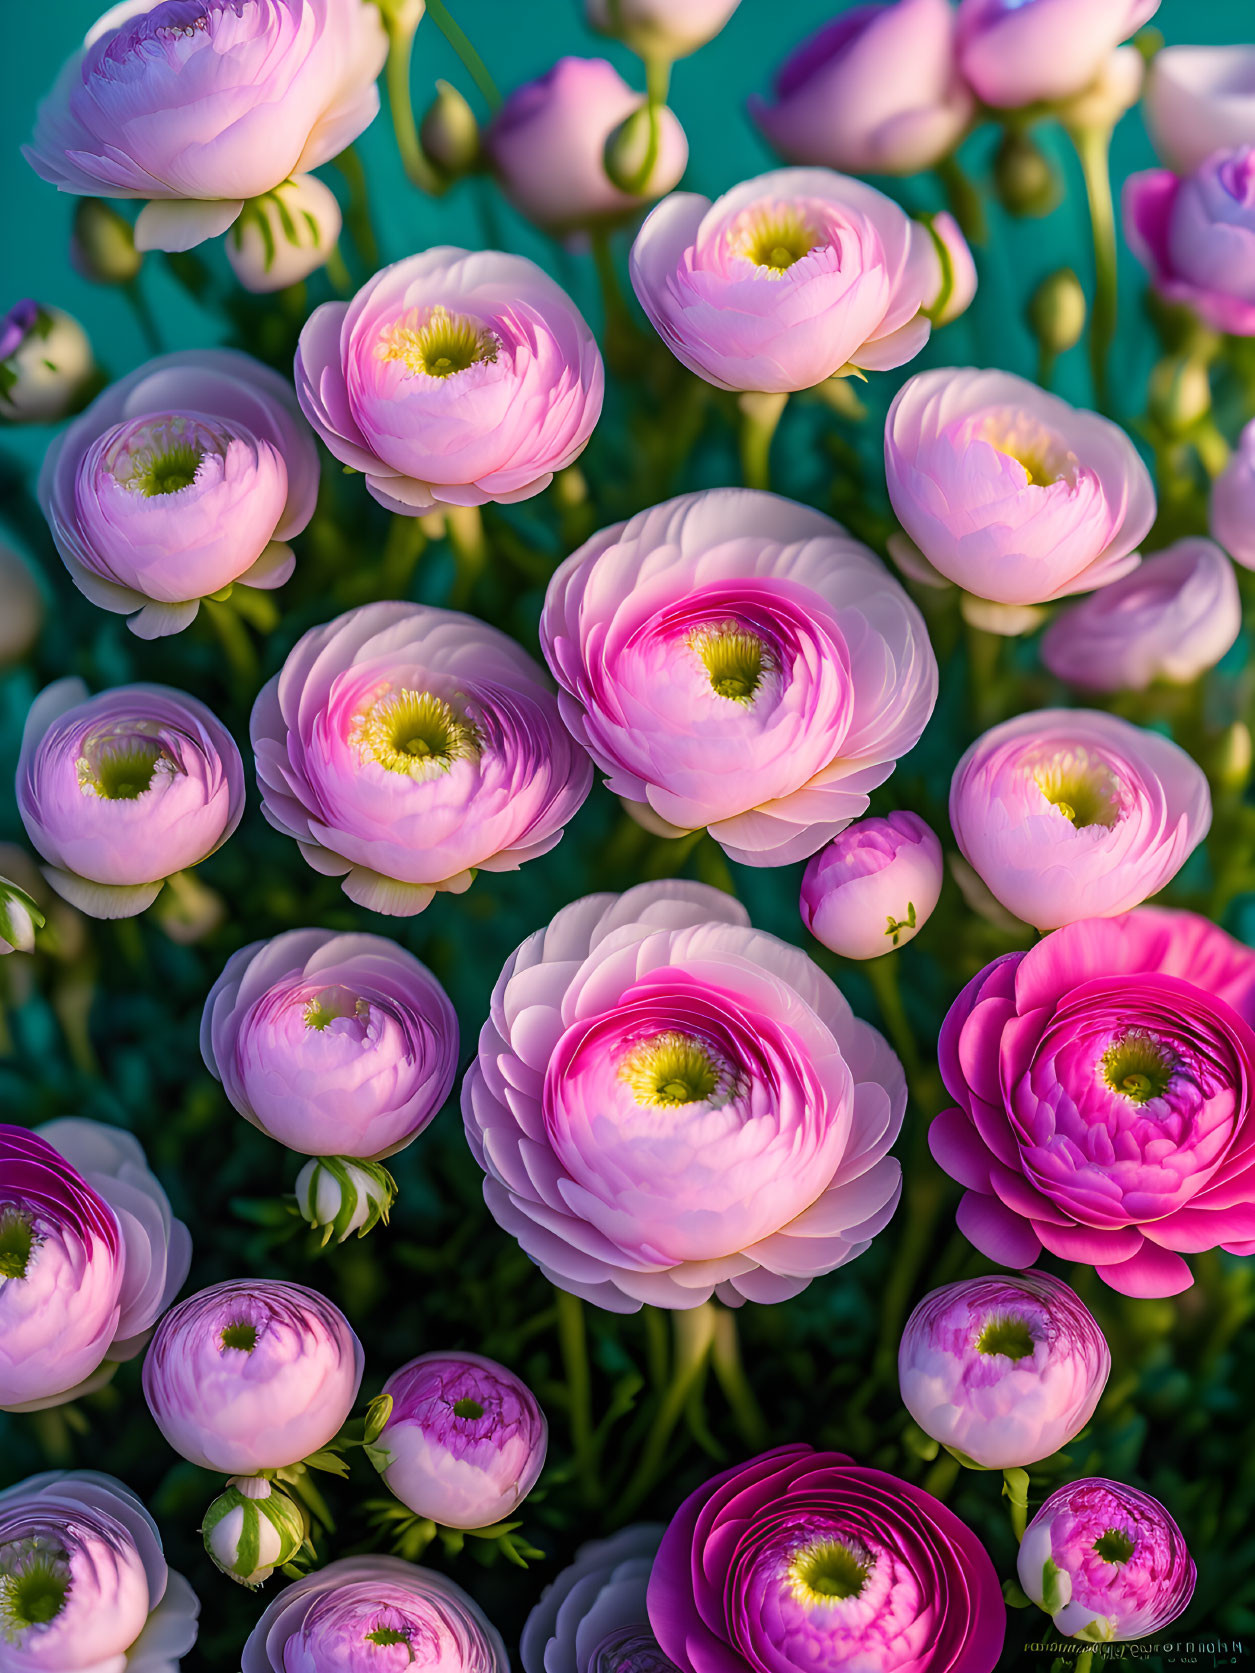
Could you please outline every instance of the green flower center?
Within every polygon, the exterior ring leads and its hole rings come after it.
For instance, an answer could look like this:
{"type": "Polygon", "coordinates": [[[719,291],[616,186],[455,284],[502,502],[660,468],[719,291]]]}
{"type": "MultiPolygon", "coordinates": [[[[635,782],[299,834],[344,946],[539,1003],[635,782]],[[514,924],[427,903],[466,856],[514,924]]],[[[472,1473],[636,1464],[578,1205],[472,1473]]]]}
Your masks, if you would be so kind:
{"type": "Polygon", "coordinates": [[[477,1420],[484,1416],[484,1408],[479,1402],[469,1397],[463,1397],[455,1402],[452,1408],[454,1415],[462,1419],[477,1420]]]}
{"type": "Polygon", "coordinates": [[[390,362],[400,362],[413,374],[441,378],[451,377],[477,364],[495,362],[501,345],[495,334],[473,318],[452,314],[439,304],[423,316],[413,312],[391,326],[382,334],[378,350],[379,359],[390,362]]]}
{"type": "Polygon", "coordinates": [[[1163,1095],[1167,1090],[1177,1066],[1176,1059],[1164,1044],[1148,1031],[1136,1029],[1125,1034],[1104,1053],[1101,1063],[1104,1081],[1110,1089],[1139,1106],[1163,1095]]]}
{"type": "Polygon", "coordinates": [[[390,771],[424,779],[439,771],[448,771],[455,761],[475,757],[480,750],[475,726],[458,715],[449,703],[431,693],[404,688],[374,704],[358,721],[355,740],[361,753],[390,771]]]}
{"type": "Polygon", "coordinates": [[[794,1596],[805,1603],[831,1604],[859,1596],[874,1563],[870,1553],[839,1540],[827,1539],[806,1547],[795,1555],[790,1565],[788,1573],[794,1596]]]}
{"type": "Polygon", "coordinates": [[[823,241],[796,207],[782,207],[750,212],[745,225],[740,231],[739,253],[770,276],[780,276],[808,254],[823,241]]]}
{"type": "Polygon", "coordinates": [[[1093,1550],[1105,1561],[1114,1564],[1125,1564],[1135,1552],[1135,1543],[1124,1530],[1112,1529],[1102,1534],[1094,1544],[1093,1550]]]}
{"type": "Polygon", "coordinates": [[[364,1642],[381,1647],[405,1646],[409,1655],[409,1662],[412,1666],[415,1659],[409,1632],[388,1627],[381,1626],[365,1634],[364,1642]]]}
{"type": "Polygon", "coordinates": [[[705,666],[712,690],[721,697],[746,704],[752,701],[770,665],[770,659],[761,640],[734,622],[728,622],[714,628],[704,629],[692,636],[690,644],[705,666]]]}
{"type": "Polygon", "coordinates": [[[71,1574],[66,1551],[45,1537],[39,1536],[0,1546],[0,1636],[12,1643],[20,1643],[22,1636],[29,1628],[48,1625],[63,1609],[71,1584],[71,1574]]]}
{"type": "Polygon", "coordinates": [[[733,1078],[702,1040],[676,1032],[667,1032],[634,1048],[620,1065],[619,1076],[629,1087],[638,1104],[648,1107],[676,1107],[719,1099],[725,1101],[733,1078]]]}
{"type": "Polygon", "coordinates": [[[26,1276],[37,1239],[32,1219],[26,1212],[12,1206],[6,1206],[0,1212],[0,1279],[21,1279],[26,1276]]]}
{"type": "Polygon", "coordinates": [[[146,721],[114,723],[87,737],[76,765],[79,786],[83,793],[110,800],[135,800],[150,789],[159,768],[163,766],[169,771],[177,770],[177,765],[146,721]]]}
{"type": "Polygon", "coordinates": [[[987,1355],[1001,1355],[1016,1361],[1031,1356],[1035,1350],[1035,1342],[1028,1323],[1023,1319],[1011,1316],[1001,1316],[991,1320],[984,1326],[976,1343],[977,1351],[987,1355]]]}
{"type": "Polygon", "coordinates": [[[220,1334],[220,1345],[223,1350],[230,1349],[251,1353],[257,1342],[257,1329],[253,1324],[242,1321],[234,1321],[224,1327],[220,1334]]]}
{"type": "Polygon", "coordinates": [[[1121,811],[1118,783],[1110,768],[1081,749],[1062,751],[1052,759],[1037,766],[1034,775],[1035,781],[1044,798],[1078,829],[1099,826],[1110,830],[1119,822],[1121,811]]]}
{"type": "Polygon", "coordinates": [[[308,1028],[321,1032],[336,1020],[352,1017],[362,1020],[368,1019],[370,1012],[369,1004],[345,988],[337,987],[324,990],[306,1003],[303,1012],[303,1021],[308,1028]]]}
{"type": "Polygon", "coordinates": [[[180,414],[148,419],[135,428],[123,431],[104,454],[104,465],[123,488],[146,497],[164,497],[181,491],[194,484],[204,459],[211,453],[224,457],[230,438],[216,433],[197,420],[180,414]]]}

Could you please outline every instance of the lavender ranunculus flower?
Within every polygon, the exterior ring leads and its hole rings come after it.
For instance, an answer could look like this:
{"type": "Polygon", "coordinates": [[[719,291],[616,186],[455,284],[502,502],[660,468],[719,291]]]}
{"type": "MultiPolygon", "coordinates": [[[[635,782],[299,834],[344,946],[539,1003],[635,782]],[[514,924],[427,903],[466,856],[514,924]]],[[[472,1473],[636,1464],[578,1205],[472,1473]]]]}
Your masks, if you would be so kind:
{"type": "Polygon", "coordinates": [[[189,695],[162,685],[134,684],[89,697],[83,681],[67,677],[46,688],[34,702],[25,721],[15,795],[28,836],[46,863],[45,874],[59,894],[90,917],[131,917],[153,903],[167,878],[204,860],[225,842],[239,823],[244,803],[243,765],[232,737],[205,705],[189,695]]]}
{"type": "Polygon", "coordinates": [[[248,1475],[293,1465],[324,1446],[344,1424],[355,1402],[363,1370],[362,1347],[341,1311],[323,1296],[303,1286],[276,1280],[252,1279],[223,1282],[191,1296],[168,1314],[152,1339],[143,1367],[143,1391],[155,1421],[171,1446],[191,1462],[228,1475],[248,1475]]]}
{"type": "Polygon", "coordinates": [[[549,585],[541,626],[542,648],[558,682],[562,717],[642,823],[673,836],[704,826],[734,859],[749,865],[779,865],[808,856],[867,808],[869,794],[919,738],[936,698],[937,668],[920,612],[872,553],[820,512],[765,493],[725,487],[673,499],[593,536],[558,569],[549,585]]]}
{"type": "Polygon", "coordinates": [[[1159,1632],[1182,1614],[1193,1594],[1197,1574],[1182,1532],[1163,1504],[1145,1492],[1105,1478],[1086,1478],[1052,1492],[1031,1521],[1018,1550],[1018,1576],[1025,1593],[1052,1617],[1055,1629],[1065,1637],[1101,1642],[1138,1640],[1159,1632]]]}
{"type": "Polygon", "coordinates": [[[242,1673],[328,1673],[398,1673],[419,1664],[435,1673],[509,1673],[509,1659],[499,1633],[467,1593],[441,1573],[388,1556],[374,1555],[337,1560],[291,1584],[275,1597],[259,1619],[242,1652],[242,1673]]]}
{"type": "Polygon", "coordinates": [[[25,158],[41,177],[68,193],[148,200],[135,226],[139,249],[184,250],[228,230],[250,200],[335,157],[371,123],[380,105],[375,79],[383,65],[388,45],[378,9],[366,0],[125,0],[102,15],[40,106],[25,158]]]}
{"type": "Polygon", "coordinates": [[[588,1542],[577,1550],[574,1561],[547,1587],[527,1618],[521,1637],[520,1654],[525,1673],[674,1673],[674,1666],[662,1653],[649,1621],[646,1599],[648,1583],[663,1527],[652,1524],[632,1524],[607,1538],[588,1542]]]}
{"type": "Polygon", "coordinates": [[[117,1478],[93,1471],[54,1471],[33,1476],[0,1493],[0,1657],[7,1673],[174,1673],[196,1640],[199,1602],[185,1578],[167,1567],[157,1526],[136,1495],[117,1478]]]}
{"type": "Polygon", "coordinates": [[[515,502],[536,495],[583,451],[600,415],[604,385],[603,364],[592,333],[574,303],[552,279],[524,257],[439,246],[383,268],[348,302],[328,302],[313,312],[301,333],[295,369],[297,395],[305,415],[338,461],[363,474],[370,494],[390,511],[416,516],[435,507],[515,502]]]}
{"type": "Polygon", "coordinates": [[[459,1038],[456,1016],[444,990],[422,963],[395,943],[382,937],[297,929],[242,948],[231,957],[206,1000],[201,1027],[201,1054],[239,1114],[299,1154],[381,1159],[404,1147],[424,1129],[447,1099],[456,1074],[459,1038]]]}
{"type": "Polygon", "coordinates": [[[20,423],[49,423],[63,418],[80,404],[95,369],[90,343],[80,324],[63,311],[23,298],[0,318],[0,419],[20,423]]]}
{"type": "Polygon", "coordinates": [[[1170,45],[1155,53],[1149,69],[1142,112],[1156,151],[1166,167],[1182,176],[1197,170],[1212,154],[1255,142],[1255,44],[1210,45],[1170,45]]]}
{"type": "Polygon", "coordinates": [[[1213,537],[1236,562],[1245,568],[1255,570],[1255,419],[1244,427],[1232,456],[1213,484],[1210,511],[1210,526],[1213,537]]]}
{"type": "Polygon", "coordinates": [[[449,1527],[481,1529],[512,1515],[537,1481],[544,1464],[547,1447],[547,1422],[534,1396],[517,1375],[495,1361],[470,1351],[422,1354],[391,1375],[382,1392],[393,1400],[390,1415],[371,1448],[371,1456],[388,1487],[416,1515],[449,1527]]]}
{"type": "Polygon", "coordinates": [[[961,72],[978,97],[989,106],[1016,109],[1039,102],[1065,100],[1084,93],[1098,78],[1114,50],[1147,22],[1159,8],[1160,0],[989,0],[960,0],[957,19],[957,49],[961,72]]]}
{"type": "Polygon", "coordinates": [[[939,899],[944,872],[941,844],[929,826],[916,814],[897,810],[884,818],[862,818],[812,857],[802,879],[799,905],[803,924],[825,946],[844,957],[862,959],[878,957],[912,940],[929,918],[939,899]]]}
{"type": "Polygon", "coordinates": [[[751,928],[742,906],[720,890],[689,882],[660,882],[574,901],[515,951],[501,974],[462,1095],[467,1138],[485,1176],[485,1198],[493,1216],[556,1285],[610,1311],[632,1312],[644,1303],[685,1310],[717,1296],[726,1303],[782,1301],[864,1251],[893,1214],[900,1187],[900,1165],[888,1153],[900,1127],[906,1094],[900,1064],[879,1033],[855,1017],[837,987],[799,950],[751,928]]]}
{"type": "Polygon", "coordinates": [[[1075,1437],[1092,1418],[1111,1370],[1111,1355],[1100,1327],[1074,1291],[1061,1281],[1044,1273],[996,1275],[946,1285],[927,1294],[913,1311],[903,1331],[897,1360],[903,1404],[923,1431],[952,1450],[986,1468],[1002,1470],[1028,1466],[1052,1454],[1075,1437]]]}
{"type": "Polygon", "coordinates": [[[104,1384],[119,1363],[139,1354],[155,1322],[185,1281],[192,1247],[186,1226],[173,1217],[165,1192],[149,1169],[139,1143],[126,1131],[85,1119],[65,1117],[32,1132],[13,1126],[0,1126],[0,1409],[35,1410],[63,1403],[104,1384]]]}
{"type": "Polygon", "coordinates": [[[1185,179],[1162,169],[1131,175],[1125,183],[1123,201],[1126,237],[1132,249],[1149,273],[1155,289],[1168,300],[1186,305],[1215,330],[1239,336],[1255,336],[1255,142],[1234,150],[1214,153],[1185,179]]]}
{"type": "Polygon", "coordinates": [[[849,1667],[876,1673],[993,1673],[1005,1637],[1005,1604],[993,1565],[977,1537],[952,1511],[919,1487],[842,1455],[795,1444],[780,1447],[714,1476],[685,1500],[664,1535],[648,1587],[649,1616],[663,1650],[686,1673],[811,1673],[812,1669],[849,1667]]]}
{"type": "Polygon", "coordinates": [[[275,588],[289,577],[295,560],[287,541],[304,529],[314,510],[318,486],[318,453],[288,384],[268,368],[235,350],[213,349],[160,356],[108,388],[48,449],[38,489],[55,544],[75,584],[95,605],[130,617],[129,628],[145,639],[178,632],[195,618],[201,599],[234,584],[275,588]]]}
{"type": "Polygon", "coordinates": [[[541,668],[504,633],[468,615],[399,601],[363,606],[305,634],[257,699],[250,723],[265,816],[276,828],[297,839],[308,862],[325,875],[344,876],[343,889],[357,903],[392,916],[423,911],[438,890],[463,892],[477,870],[508,871],[553,847],[592,787],[592,764],[569,736],[541,668]]]}
{"type": "Polygon", "coordinates": [[[1043,932],[1081,919],[1115,916],[1138,905],[1167,885],[1206,835],[1211,823],[1211,798],[1205,773],[1183,749],[1161,734],[1100,711],[1059,709],[1031,711],[990,729],[960,758],[950,785],[950,822],[961,852],[1003,907],[1043,932]]]}

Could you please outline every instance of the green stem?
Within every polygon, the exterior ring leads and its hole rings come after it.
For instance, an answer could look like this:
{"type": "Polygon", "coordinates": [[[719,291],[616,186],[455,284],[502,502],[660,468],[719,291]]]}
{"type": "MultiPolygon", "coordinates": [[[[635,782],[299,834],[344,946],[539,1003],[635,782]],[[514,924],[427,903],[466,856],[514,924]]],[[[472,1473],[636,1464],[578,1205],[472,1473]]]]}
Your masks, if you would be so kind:
{"type": "Polygon", "coordinates": [[[440,196],[444,186],[422,150],[412,103],[410,68],[414,36],[414,30],[389,26],[389,51],[385,69],[385,84],[396,143],[406,175],[412,184],[430,196],[440,196]]]}
{"type": "Polygon", "coordinates": [[[340,297],[347,298],[353,294],[354,287],[352,279],[338,244],[331,247],[326,259],[325,266],[329,281],[340,297]]]}
{"type": "Polygon", "coordinates": [[[964,625],[968,656],[969,698],[972,715],[978,730],[982,732],[995,722],[999,713],[999,669],[1004,641],[1001,636],[992,634],[965,621],[964,625]]]}
{"type": "Polygon", "coordinates": [[[450,506],[445,513],[447,536],[452,547],[457,564],[457,574],[450,596],[451,607],[463,608],[468,602],[487,558],[487,548],[481,511],[478,506],[450,506]]]}
{"type": "Polygon", "coordinates": [[[878,1004],[885,1027],[903,1064],[909,1085],[918,1089],[922,1065],[912,1029],[901,997],[895,953],[891,952],[867,961],[864,966],[878,1004]]]}
{"type": "Polygon", "coordinates": [[[1090,360],[1095,402],[1105,412],[1109,405],[1108,362],[1117,322],[1117,253],[1115,216],[1109,165],[1111,131],[1109,127],[1080,129],[1069,132],[1081,166],[1086,189],[1093,234],[1095,281],[1089,328],[1090,360]]]}
{"type": "Polygon", "coordinates": [[[589,242],[602,300],[604,327],[604,345],[607,362],[612,370],[625,374],[633,371],[636,358],[637,332],[616,269],[608,231],[604,227],[590,230],[589,242]]]}
{"type": "Polygon", "coordinates": [[[367,177],[359,154],[354,146],[350,145],[333,161],[348,188],[349,200],[344,210],[344,221],[363,266],[372,272],[379,266],[380,254],[371,214],[367,177]]]}
{"type": "Polygon", "coordinates": [[[1017,1542],[1022,1542],[1027,1525],[1029,1474],[1023,1468],[1012,1468],[1003,1471],[1004,1481],[1003,1492],[1009,1501],[1011,1522],[1017,1542]]]}
{"type": "Polygon", "coordinates": [[[157,355],[164,353],[164,345],[155,317],[138,281],[135,277],[122,286],[123,292],[135,318],[146,346],[150,354],[157,355]]]}
{"type": "Polygon", "coordinates": [[[502,97],[491,76],[463,30],[449,12],[443,0],[427,0],[426,11],[446,39],[492,110],[496,111],[502,104],[502,97]]]}
{"type": "Polygon", "coordinates": [[[1090,1673],[1094,1659],[1094,1650],[1082,1650],[1077,1655],[1074,1668],[1074,1673],[1090,1673]]]}
{"type": "Polygon", "coordinates": [[[577,1474],[585,1503],[594,1506],[600,1498],[600,1486],[596,1468],[592,1414],[591,1380],[583,1306],[579,1298],[564,1291],[556,1290],[558,1332],[568,1396],[570,1430],[577,1474]]]}
{"type": "Polygon", "coordinates": [[[742,418],[740,436],[740,451],[743,481],[746,487],[767,490],[770,485],[769,458],[771,443],[788,401],[788,393],[750,391],[739,395],[738,404],[742,418]]]}
{"type": "Polygon", "coordinates": [[[671,1379],[660,1403],[632,1479],[619,1505],[619,1518],[627,1521],[657,1484],[676,1423],[684,1411],[692,1388],[704,1371],[713,1343],[716,1316],[713,1303],[706,1302],[693,1309],[677,1310],[673,1316],[674,1352],[671,1379]]]}
{"type": "Polygon", "coordinates": [[[1057,357],[1056,352],[1042,341],[1038,349],[1036,381],[1044,389],[1050,390],[1052,383],[1057,357]]]}
{"type": "Polygon", "coordinates": [[[927,1472],[921,1484],[923,1490],[944,1501],[957,1479],[962,1467],[957,1459],[949,1452],[943,1451],[927,1472]]]}
{"type": "Polygon", "coordinates": [[[964,235],[970,242],[982,244],[987,240],[988,232],[982,194],[960,165],[955,154],[951,154],[938,164],[935,171],[943,188],[950,210],[964,235]]]}
{"type": "Polygon", "coordinates": [[[408,591],[414,569],[428,541],[418,517],[398,513],[393,515],[380,566],[381,598],[389,600],[404,599],[408,591]]]}
{"type": "Polygon", "coordinates": [[[256,689],[260,671],[257,654],[239,616],[229,602],[210,599],[204,599],[202,608],[217,636],[237,683],[249,694],[256,689]]]}
{"type": "Polygon", "coordinates": [[[739,1432],[746,1445],[756,1452],[763,1450],[768,1443],[769,1433],[766,1422],[744,1370],[739,1344],[736,1314],[725,1307],[717,1306],[715,1316],[711,1360],[716,1377],[732,1411],[739,1432]]]}

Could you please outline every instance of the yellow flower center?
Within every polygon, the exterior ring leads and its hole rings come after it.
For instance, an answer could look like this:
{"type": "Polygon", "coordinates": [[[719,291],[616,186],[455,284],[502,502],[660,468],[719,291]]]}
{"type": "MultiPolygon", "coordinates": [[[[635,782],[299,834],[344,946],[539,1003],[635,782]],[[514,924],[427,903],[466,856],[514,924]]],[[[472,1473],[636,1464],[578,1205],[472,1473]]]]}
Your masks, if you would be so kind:
{"type": "Polygon", "coordinates": [[[432,693],[403,688],[374,703],[358,721],[354,739],[362,756],[378,763],[387,770],[421,779],[449,769],[456,760],[476,757],[480,746],[474,726],[458,714],[450,704],[432,693]]]}
{"type": "Polygon", "coordinates": [[[324,990],[306,1003],[303,1012],[303,1019],[306,1027],[320,1032],[324,1030],[335,1020],[352,1016],[363,1020],[369,1017],[370,1008],[368,1003],[345,989],[337,987],[324,990]]]}
{"type": "Polygon", "coordinates": [[[1121,812],[1117,781],[1107,764],[1093,758],[1083,748],[1063,752],[1035,768],[1034,779],[1044,798],[1078,829],[1099,826],[1110,830],[1119,822],[1121,812]]]}
{"type": "Polygon", "coordinates": [[[1172,1053],[1153,1035],[1143,1029],[1133,1029],[1115,1042],[1102,1057],[1103,1079],[1109,1088],[1138,1106],[1165,1094],[1177,1065],[1172,1053]]]}
{"type": "Polygon", "coordinates": [[[696,1103],[725,1102],[731,1091],[734,1078],[725,1065],[718,1061],[706,1043],[695,1037],[676,1032],[666,1032],[636,1047],[623,1059],[618,1076],[627,1084],[638,1104],[647,1107],[676,1107],[696,1103]]]}
{"type": "Polygon", "coordinates": [[[788,1577],[794,1597],[806,1604],[832,1605],[860,1595],[875,1561],[866,1550],[836,1539],[824,1539],[808,1545],[795,1554],[789,1566],[788,1577]]]}
{"type": "Polygon", "coordinates": [[[440,304],[421,315],[415,310],[385,329],[377,350],[380,360],[401,362],[411,373],[440,378],[453,376],[476,364],[496,361],[500,346],[499,339],[476,319],[451,313],[440,304]]]}
{"type": "Polygon", "coordinates": [[[1046,487],[1058,481],[1072,478],[1077,461],[1055,434],[1027,415],[1013,411],[990,416],[981,433],[982,438],[998,452],[1018,462],[1025,471],[1029,486],[1046,487]]]}
{"type": "Polygon", "coordinates": [[[779,277],[819,245],[823,240],[797,208],[788,205],[750,210],[734,224],[734,247],[737,253],[765,271],[768,277],[779,277]]]}
{"type": "Polygon", "coordinates": [[[693,635],[689,642],[707,670],[712,690],[719,696],[743,703],[750,703],[772,663],[761,640],[734,622],[728,622],[716,627],[703,629],[693,635]]]}

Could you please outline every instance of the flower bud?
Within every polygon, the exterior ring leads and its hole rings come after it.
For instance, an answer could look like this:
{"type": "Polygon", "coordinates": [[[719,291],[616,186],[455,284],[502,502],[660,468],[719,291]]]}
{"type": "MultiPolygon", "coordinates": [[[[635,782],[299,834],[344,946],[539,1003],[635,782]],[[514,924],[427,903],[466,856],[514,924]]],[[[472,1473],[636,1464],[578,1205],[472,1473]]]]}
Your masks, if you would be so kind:
{"type": "Polygon", "coordinates": [[[480,157],[480,131],[473,109],[460,91],[446,81],[437,79],[436,95],[422,119],[420,137],[424,153],[448,178],[456,180],[474,169],[480,157]]]}
{"type": "Polygon", "coordinates": [[[395,1180],[381,1164],[344,1157],[324,1156],[309,1159],[298,1174],[295,1189],[299,1211],[313,1229],[322,1231],[324,1247],[329,1242],[342,1243],[354,1232],[362,1238],[381,1220],[385,1225],[396,1194],[395,1180]]]}
{"type": "Polygon", "coordinates": [[[1026,308],[1026,317],[1029,327],[1044,351],[1051,355],[1063,354],[1078,342],[1083,332],[1087,315],[1086,297],[1078,278],[1072,269],[1064,267],[1056,270],[1045,277],[1033,291],[1026,308]]]}
{"type": "Polygon", "coordinates": [[[864,960],[887,953],[911,940],[933,912],[939,897],[943,873],[941,844],[929,826],[914,813],[897,811],[884,818],[864,818],[843,831],[808,863],[801,886],[800,911],[805,926],[827,947],[845,957],[864,960]]]}
{"type": "Polygon", "coordinates": [[[108,203],[98,197],[85,197],[78,200],[74,214],[69,254],[72,265],[84,277],[99,284],[126,285],[135,279],[142,267],[143,255],[136,249],[132,225],[108,203]]]}
{"type": "Polygon", "coordinates": [[[31,648],[39,635],[44,619],[44,605],[43,596],[30,566],[15,551],[0,543],[0,669],[21,660],[31,648]]]}
{"type": "Polygon", "coordinates": [[[404,39],[411,37],[417,29],[425,11],[425,0],[372,0],[380,12],[389,35],[393,39],[400,37],[404,39]]]}
{"type": "Polygon", "coordinates": [[[0,955],[15,951],[28,953],[34,950],[36,931],[44,926],[45,917],[35,901],[8,878],[0,877],[0,955]]]}
{"type": "Polygon", "coordinates": [[[225,237],[226,255],[237,278],[246,289],[259,294],[270,293],[301,282],[325,263],[340,235],[343,217],[335,196],[324,183],[312,175],[300,174],[287,180],[267,194],[251,199],[225,237]]]}
{"type": "Polygon", "coordinates": [[[1009,214],[1018,217],[1041,217],[1051,212],[1060,200],[1060,185],[1054,166],[1029,134],[1020,128],[1007,128],[995,156],[993,174],[995,190],[999,201],[1009,214]]]}
{"type": "Polygon", "coordinates": [[[1159,361],[1152,371],[1149,393],[1149,404],[1152,417],[1171,436],[1181,436],[1207,415],[1211,407],[1210,379],[1206,362],[1192,357],[1167,357],[1159,361]]]}
{"type": "Polygon", "coordinates": [[[592,29],[622,41],[642,58],[669,61],[692,54],[721,31],[739,4],[739,0],[585,0],[586,19],[592,29]]]}
{"type": "Polygon", "coordinates": [[[286,1493],[262,1478],[238,1478],[210,1505],[201,1528],[206,1553],[223,1573],[250,1588],[260,1587],[276,1569],[293,1560],[307,1538],[308,1524],[304,1510],[286,1493]]]}
{"type": "Polygon", "coordinates": [[[957,222],[948,211],[925,217],[937,260],[938,272],[937,287],[925,310],[935,326],[942,326],[961,316],[971,304],[977,290],[977,271],[970,248],[957,222]]]}
{"type": "Polygon", "coordinates": [[[607,177],[621,191],[634,196],[653,198],[668,189],[662,177],[669,172],[661,162],[661,124],[671,116],[665,108],[643,102],[608,134],[603,153],[603,163],[607,177]]]}
{"type": "Polygon", "coordinates": [[[1219,787],[1237,795],[1244,792],[1251,779],[1253,749],[1251,730],[1245,722],[1235,721],[1223,733],[1213,759],[1212,771],[1214,780],[1219,787]]]}
{"type": "Polygon", "coordinates": [[[78,409],[92,381],[94,364],[90,343],[82,327],[68,314],[28,299],[16,303],[0,320],[0,418],[19,423],[51,423],[78,409]]]}

